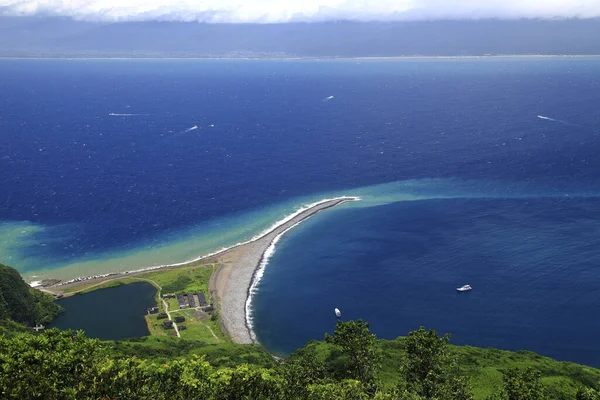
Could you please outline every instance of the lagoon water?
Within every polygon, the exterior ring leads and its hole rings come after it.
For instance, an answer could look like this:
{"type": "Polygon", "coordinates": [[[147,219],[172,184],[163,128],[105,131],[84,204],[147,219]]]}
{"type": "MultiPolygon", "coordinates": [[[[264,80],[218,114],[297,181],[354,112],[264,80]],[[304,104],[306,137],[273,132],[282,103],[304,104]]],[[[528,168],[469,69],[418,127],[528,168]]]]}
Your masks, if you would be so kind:
{"type": "Polygon", "coordinates": [[[345,318],[366,318],[380,337],[394,338],[422,325],[453,333],[453,342],[513,349],[527,349],[564,359],[600,366],[594,339],[600,329],[592,311],[600,305],[600,295],[594,285],[599,279],[600,180],[599,169],[600,99],[599,58],[554,58],[345,61],[4,60],[0,65],[0,262],[18,268],[30,281],[50,277],[66,278],[182,261],[249,238],[305,203],[340,194],[357,195],[364,199],[321,214],[298,226],[282,239],[253,298],[252,321],[260,341],[273,351],[285,353],[333,328],[333,307],[341,308],[345,318]],[[469,283],[474,292],[459,296],[454,288],[469,283]]]}
{"type": "Polygon", "coordinates": [[[116,340],[144,336],[150,334],[144,317],[147,308],[156,306],[155,296],[156,290],[150,283],[139,282],[95,291],[66,298],[58,302],[65,310],[52,322],[51,327],[75,330],[84,330],[87,336],[107,340],[116,340]]]}

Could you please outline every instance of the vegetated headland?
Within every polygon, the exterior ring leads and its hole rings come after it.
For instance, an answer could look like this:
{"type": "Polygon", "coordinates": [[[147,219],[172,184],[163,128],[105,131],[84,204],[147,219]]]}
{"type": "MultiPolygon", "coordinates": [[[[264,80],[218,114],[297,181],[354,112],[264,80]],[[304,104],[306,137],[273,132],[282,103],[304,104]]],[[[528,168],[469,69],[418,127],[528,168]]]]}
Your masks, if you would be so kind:
{"type": "Polygon", "coordinates": [[[260,278],[259,269],[265,258],[265,253],[283,234],[305,220],[320,212],[350,201],[357,201],[359,197],[344,196],[331,199],[326,199],[309,205],[288,216],[281,220],[266,231],[250,240],[202,257],[183,263],[145,268],[139,270],[88,277],[81,277],[65,282],[53,282],[41,289],[59,296],[68,295],[105,287],[114,284],[132,282],[128,278],[141,278],[148,274],[166,269],[185,269],[206,264],[215,264],[219,266],[211,276],[208,288],[209,294],[215,303],[219,312],[221,331],[235,343],[246,344],[257,343],[248,321],[248,304],[251,293],[251,288],[255,280],[260,278]]]}

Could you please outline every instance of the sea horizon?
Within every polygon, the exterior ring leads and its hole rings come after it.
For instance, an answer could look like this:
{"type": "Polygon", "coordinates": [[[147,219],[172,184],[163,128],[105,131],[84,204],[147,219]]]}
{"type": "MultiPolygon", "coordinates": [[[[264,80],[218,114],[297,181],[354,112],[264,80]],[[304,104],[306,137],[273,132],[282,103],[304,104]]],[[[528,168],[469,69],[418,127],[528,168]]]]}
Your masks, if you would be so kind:
{"type": "Polygon", "coordinates": [[[409,55],[387,56],[366,56],[344,57],[330,56],[332,57],[310,56],[266,56],[262,57],[258,56],[254,57],[218,56],[192,56],[188,57],[182,56],[177,57],[169,56],[132,56],[128,57],[124,56],[88,56],[84,55],[76,56],[38,56],[34,55],[30,56],[0,56],[0,60],[71,60],[75,61],[80,60],[122,60],[126,61],[131,60],[191,60],[195,61],[210,60],[237,61],[357,61],[382,61],[423,60],[427,61],[436,60],[459,60],[463,59],[467,60],[488,59],[533,59],[572,58],[576,59],[585,58],[599,58],[600,54],[513,54],[456,55],[409,55]]]}

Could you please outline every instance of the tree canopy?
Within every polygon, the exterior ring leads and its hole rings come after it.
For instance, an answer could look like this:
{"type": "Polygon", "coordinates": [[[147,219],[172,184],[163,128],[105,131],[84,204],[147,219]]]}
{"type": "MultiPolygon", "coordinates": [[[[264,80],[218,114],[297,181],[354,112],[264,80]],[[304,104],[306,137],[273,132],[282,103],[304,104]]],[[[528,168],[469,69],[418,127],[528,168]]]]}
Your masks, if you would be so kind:
{"type": "Polygon", "coordinates": [[[44,324],[49,322],[59,313],[61,309],[58,305],[54,303],[52,296],[30,287],[22,278],[16,270],[7,266],[0,264],[0,320],[9,319],[16,322],[28,325],[34,325],[38,323],[44,324]]]}
{"type": "MultiPolygon", "coordinates": [[[[306,347],[290,357],[268,368],[244,363],[229,367],[214,367],[203,357],[195,356],[158,362],[131,357],[115,356],[110,345],[95,339],[86,338],[83,333],[50,329],[41,334],[23,333],[9,337],[0,335],[0,398],[17,399],[166,399],[291,399],[323,400],[327,399],[430,400],[461,400],[474,398],[469,383],[448,352],[448,336],[439,336],[435,331],[422,328],[410,333],[406,341],[406,356],[402,361],[401,378],[394,387],[383,387],[378,379],[380,356],[375,336],[369,332],[367,323],[359,321],[338,322],[333,334],[326,336],[326,345],[332,351],[326,356],[315,354],[306,347]]],[[[513,400],[541,400],[546,398],[539,380],[539,373],[531,369],[506,371],[503,387],[492,399],[513,400]]],[[[594,400],[599,398],[596,390],[581,388],[576,400],[594,400]]]]}

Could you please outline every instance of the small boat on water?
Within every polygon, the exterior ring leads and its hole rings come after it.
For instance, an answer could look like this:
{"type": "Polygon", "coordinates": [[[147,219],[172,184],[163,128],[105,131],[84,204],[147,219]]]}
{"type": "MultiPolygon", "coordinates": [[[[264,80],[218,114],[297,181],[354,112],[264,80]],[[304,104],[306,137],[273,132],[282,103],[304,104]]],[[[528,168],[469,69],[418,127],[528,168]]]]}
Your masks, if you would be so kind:
{"type": "Polygon", "coordinates": [[[334,311],[337,318],[341,318],[341,311],[337,308],[336,307],[334,311]]]}
{"type": "Polygon", "coordinates": [[[468,291],[472,290],[472,287],[469,285],[465,285],[461,287],[456,289],[457,291],[461,292],[468,291]]]}

